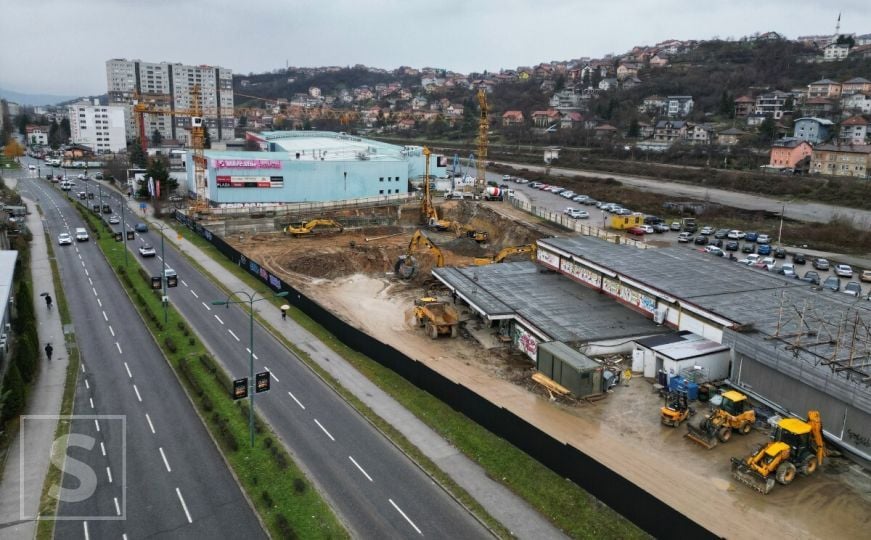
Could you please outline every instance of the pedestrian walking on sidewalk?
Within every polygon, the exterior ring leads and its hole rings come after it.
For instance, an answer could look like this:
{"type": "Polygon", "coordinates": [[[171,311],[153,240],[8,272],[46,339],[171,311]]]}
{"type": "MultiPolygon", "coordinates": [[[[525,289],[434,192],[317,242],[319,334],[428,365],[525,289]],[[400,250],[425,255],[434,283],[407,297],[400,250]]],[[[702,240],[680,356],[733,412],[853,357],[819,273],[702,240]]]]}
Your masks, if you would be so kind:
{"type": "Polygon", "coordinates": [[[52,358],[53,348],[51,344],[52,343],[47,343],[45,347],[45,351],[48,361],[50,362],[52,358]]]}
{"type": "Polygon", "coordinates": [[[286,313],[288,308],[286,305],[282,305],[280,309],[281,313],[281,316],[282,320],[286,320],[286,313]]]}
{"type": "Polygon", "coordinates": [[[50,310],[52,306],[52,297],[48,294],[46,294],[45,297],[45,302],[48,309],[50,310]]]}

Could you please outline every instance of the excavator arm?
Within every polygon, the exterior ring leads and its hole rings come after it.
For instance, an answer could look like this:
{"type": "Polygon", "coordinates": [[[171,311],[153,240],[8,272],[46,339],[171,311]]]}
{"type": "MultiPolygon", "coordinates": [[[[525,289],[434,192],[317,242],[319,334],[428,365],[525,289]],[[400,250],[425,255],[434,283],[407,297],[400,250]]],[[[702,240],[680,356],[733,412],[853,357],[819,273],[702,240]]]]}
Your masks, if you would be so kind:
{"type": "Polygon", "coordinates": [[[816,456],[818,465],[822,465],[826,452],[825,444],[822,433],[822,426],[821,417],[819,411],[813,410],[808,411],[808,423],[811,427],[811,432],[816,448],[816,456]]]}

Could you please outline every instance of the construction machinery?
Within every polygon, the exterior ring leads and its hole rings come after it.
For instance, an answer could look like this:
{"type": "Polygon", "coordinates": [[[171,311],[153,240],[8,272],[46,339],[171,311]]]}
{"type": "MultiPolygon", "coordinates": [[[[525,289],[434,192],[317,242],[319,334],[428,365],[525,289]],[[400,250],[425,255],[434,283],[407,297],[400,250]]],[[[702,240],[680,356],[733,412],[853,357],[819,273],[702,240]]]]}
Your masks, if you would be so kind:
{"type": "Polygon", "coordinates": [[[441,230],[453,230],[458,237],[469,237],[480,243],[485,242],[489,239],[488,233],[484,231],[478,231],[473,228],[455,221],[442,219],[438,215],[438,213],[432,201],[432,193],[430,181],[430,166],[431,152],[428,147],[423,147],[423,154],[425,157],[425,168],[423,194],[421,205],[421,218],[423,223],[432,229],[441,230]]]}
{"type": "Polygon", "coordinates": [[[744,459],[732,458],[732,473],[734,478],[763,494],[768,494],[777,482],[788,486],[795,478],[797,472],[803,476],[810,476],[822,465],[826,452],[822,434],[822,425],[819,411],[808,411],[808,422],[793,418],[780,419],[770,441],[744,459]]]}
{"type": "Polygon", "coordinates": [[[297,227],[291,225],[286,227],[284,231],[297,237],[311,234],[314,229],[318,227],[331,227],[338,230],[336,231],[340,233],[345,228],[338,222],[332,219],[323,218],[319,218],[306,221],[297,227]]]}
{"type": "Polygon", "coordinates": [[[397,276],[403,279],[411,279],[417,272],[418,263],[413,254],[421,248],[425,248],[430,252],[434,254],[436,259],[436,267],[444,267],[444,257],[441,251],[421,230],[417,230],[413,235],[404,254],[400,256],[394,266],[394,270],[397,276]]]}
{"type": "Polygon", "coordinates": [[[484,88],[478,88],[477,97],[480,109],[479,125],[477,143],[477,161],[476,184],[475,192],[476,196],[481,196],[484,192],[486,184],[486,162],[488,150],[489,124],[489,109],[486,96],[486,92],[484,88]]]}
{"type": "Polygon", "coordinates": [[[699,422],[692,421],[687,423],[688,430],[686,437],[710,450],[720,442],[724,443],[731,439],[733,430],[738,430],[742,435],[749,433],[752,429],[756,419],[756,414],[747,397],[743,394],[734,390],[730,390],[721,394],[719,404],[709,413],[703,416],[699,422]]]}
{"type": "Polygon", "coordinates": [[[690,416],[695,415],[695,410],[688,405],[688,396],[686,390],[678,390],[667,393],[665,404],[660,410],[661,414],[661,422],[662,424],[676,428],[690,416]]]}
{"type": "Polygon", "coordinates": [[[452,338],[457,337],[459,321],[459,315],[455,308],[446,302],[437,299],[433,297],[425,297],[414,300],[414,318],[416,327],[425,328],[427,335],[433,339],[437,339],[441,335],[446,335],[452,338]]]}
{"type": "Polygon", "coordinates": [[[527,244],[527,245],[507,247],[502,249],[494,257],[474,258],[474,265],[484,265],[503,262],[508,257],[518,254],[530,253],[530,258],[535,261],[537,249],[536,244],[527,244]]]}

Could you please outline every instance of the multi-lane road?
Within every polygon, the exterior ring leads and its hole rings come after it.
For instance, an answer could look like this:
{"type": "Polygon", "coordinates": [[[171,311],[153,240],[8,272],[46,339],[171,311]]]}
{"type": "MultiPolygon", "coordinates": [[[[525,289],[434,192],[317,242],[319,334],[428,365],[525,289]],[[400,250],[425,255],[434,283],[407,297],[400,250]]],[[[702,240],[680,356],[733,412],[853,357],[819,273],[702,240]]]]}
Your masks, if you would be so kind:
{"type": "MultiPolygon", "coordinates": [[[[255,370],[272,372],[272,391],[257,396],[257,408],[322,492],[353,536],[403,538],[426,536],[442,538],[485,538],[490,532],[258,323],[254,327],[255,370]]],[[[199,491],[179,480],[166,487],[174,497],[161,496],[165,487],[143,487],[140,500],[157,497],[152,503],[142,505],[133,524],[130,493],[160,474],[173,479],[180,468],[189,468],[193,478],[205,479],[205,462],[187,437],[184,453],[173,443],[186,437],[171,426],[158,427],[162,412],[182,406],[193,416],[189,403],[173,403],[171,396],[185,400],[176,380],[155,379],[145,367],[159,364],[172,376],[149,337],[133,342],[127,326],[141,324],[107,266],[96,275],[91,260],[96,246],[81,244],[56,248],[64,275],[64,286],[71,303],[77,334],[82,334],[86,323],[88,335],[98,333],[94,352],[85,351],[86,376],[78,394],[76,413],[99,409],[100,414],[128,414],[128,449],[133,438],[138,449],[127,456],[128,496],[126,528],[100,524],[110,535],[134,529],[131,539],[156,530],[169,530],[169,523],[190,527],[184,537],[239,530],[227,520],[239,521],[223,508],[232,502],[217,500],[221,495],[238,494],[238,488],[214,486],[199,491]],[[196,528],[200,517],[210,508],[215,514],[214,529],[196,528]],[[105,355],[107,365],[95,368],[91,354],[105,355]],[[160,400],[145,397],[151,392],[159,392],[160,400]],[[154,515],[168,516],[149,522],[154,515]],[[149,347],[157,357],[150,358],[149,347]]],[[[170,302],[186,319],[233,378],[248,376],[248,312],[244,307],[215,307],[212,300],[226,300],[226,294],[166,242],[165,263],[179,273],[179,287],[169,291],[170,302]]],[[[65,227],[75,228],[70,201],[46,181],[37,179],[22,183],[40,197],[41,204],[58,205],[47,220],[54,236],[65,227]]],[[[160,233],[153,230],[128,243],[131,257],[139,258],[152,276],[161,274],[160,233]],[[159,248],[156,258],[141,259],[137,247],[147,242],[159,248]]],[[[102,191],[115,213],[127,202],[125,196],[104,187],[102,191]]],[[[100,471],[117,466],[99,450],[89,456],[100,471]]],[[[118,494],[107,488],[102,500],[88,503],[111,510],[118,494]]],[[[107,427],[94,425],[81,427],[97,438],[108,437],[107,427]]],[[[61,512],[69,515],[80,510],[76,505],[62,505],[61,512]]],[[[127,212],[128,228],[138,221],[133,212],[127,212]]],[[[82,180],[71,193],[82,191],[82,180]]]]}

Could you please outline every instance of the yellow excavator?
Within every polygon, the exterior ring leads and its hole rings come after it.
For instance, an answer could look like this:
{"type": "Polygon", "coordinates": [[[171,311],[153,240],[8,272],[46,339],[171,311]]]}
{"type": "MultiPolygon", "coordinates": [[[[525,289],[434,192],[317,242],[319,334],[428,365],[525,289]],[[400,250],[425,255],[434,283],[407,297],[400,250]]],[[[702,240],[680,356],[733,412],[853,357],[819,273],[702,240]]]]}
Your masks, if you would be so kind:
{"type": "Polygon", "coordinates": [[[436,209],[432,201],[432,192],[430,186],[430,164],[431,152],[428,147],[423,147],[423,154],[425,158],[424,192],[421,203],[421,215],[422,223],[432,229],[444,231],[451,230],[459,237],[465,236],[473,239],[479,243],[486,242],[489,238],[487,231],[478,231],[473,228],[455,221],[440,218],[436,209]]]}
{"type": "Polygon", "coordinates": [[[537,249],[536,244],[529,244],[520,246],[507,247],[501,250],[494,257],[474,258],[474,265],[484,265],[503,262],[506,258],[517,254],[530,253],[530,258],[535,261],[537,249]]]}
{"type": "Polygon", "coordinates": [[[426,248],[430,252],[434,254],[436,258],[436,267],[443,267],[445,262],[443,253],[421,230],[417,230],[412,237],[404,254],[399,257],[394,266],[395,274],[403,279],[411,279],[416,273],[418,264],[414,256],[415,252],[422,248],[426,248]]]}
{"type": "Polygon", "coordinates": [[[311,234],[314,229],[318,227],[331,227],[338,230],[336,232],[342,232],[344,228],[340,223],[332,219],[322,218],[305,221],[301,226],[297,227],[291,225],[285,228],[285,232],[297,237],[311,234]]]}
{"type": "Polygon", "coordinates": [[[768,494],[777,483],[788,485],[794,480],[797,472],[803,476],[810,476],[822,465],[826,452],[822,431],[822,422],[818,411],[808,411],[808,418],[807,422],[794,418],[786,418],[779,421],[770,441],[744,459],[732,458],[732,474],[735,479],[749,486],[763,494],[768,494]]]}
{"type": "Polygon", "coordinates": [[[736,390],[730,390],[721,394],[721,403],[708,414],[703,416],[700,422],[687,422],[688,431],[686,437],[710,450],[720,442],[724,443],[730,440],[734,429],[743,435],[749,433],[752,429],[756,419],[755,412],[746,396],[736,390]]]}

